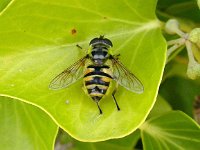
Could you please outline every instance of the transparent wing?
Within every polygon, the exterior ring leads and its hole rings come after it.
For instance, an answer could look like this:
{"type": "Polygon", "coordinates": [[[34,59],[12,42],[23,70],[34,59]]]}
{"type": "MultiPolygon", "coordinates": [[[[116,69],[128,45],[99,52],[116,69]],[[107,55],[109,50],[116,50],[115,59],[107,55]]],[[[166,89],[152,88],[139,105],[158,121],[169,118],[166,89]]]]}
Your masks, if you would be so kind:
{"type": "Polygon", "coordinates": [[[49,86],[50,89],[54,89],[55,90],[64,88],[70,85],[75,82],[82,77],[83,77],[84,74],[83,73],[85,67],[86,59],[87,61],[87,56],[84,57],[76,62],[61,73],[52,80],[49,86]]]}
{"type": "Polygon", "coordinates": [[[137,93],[143,93],[144,89],[144,88],[142,84],[137,77],[125,68],[124,66],[118,59],[113,56],[113,58],[111,58],[112,63],[113,67],[113,76],[114,80],[122,86],[131,91],[137,93]]]}

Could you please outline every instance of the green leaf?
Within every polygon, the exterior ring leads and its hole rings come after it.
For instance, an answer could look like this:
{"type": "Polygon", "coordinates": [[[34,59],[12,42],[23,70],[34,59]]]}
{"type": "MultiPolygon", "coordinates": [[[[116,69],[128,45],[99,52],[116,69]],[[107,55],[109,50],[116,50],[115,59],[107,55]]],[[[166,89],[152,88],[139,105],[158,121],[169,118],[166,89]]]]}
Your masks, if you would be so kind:
{"type": "Polygon", "coordinates": [[[140,134],[139,130],[137,131],[136,131],[132,134],[126,137],[120,139],[116,139],[108,140],[103,142],[91,143],[84,143],[78,142],[80,143],[74,143],[78,145],[75,145],[75,149],[77,148],[81,150],[82,150],[83,147],[85,147],[85,149],[90,150],[90,149],[93,150],[95,147],[95,150],[100,150],[105,149],[110,150],[108,149],[113,150],[132,150],[134,146],[137,142],[140,136],[140,134]]]}
{"type": "Polygon", "coordinates": [[[157,150],[155,149],[164,150],[168,149],[171,150],[178,150],[182,149],[197,150],[200,146],[200,129],[198,125],[189,117],[185,114],[181,112],[177,111],[173,111],[168,113],[167,113],[158,117],[152,118],[146,122],[145,122],[141,128],[141,132],[144,149],[145,150],[157,150]]]}
{"type": "MultiPolygon", "coordinates": [[[[102,142],[92,143],[96,150],[108,149],[113,150],[132,150],[135,145],[136,145],[138,140],[139,140],[140,136],[140,134],[139,130],[136,130],[136,131],[132,133],[132,134],[125,137],[119,139],[115,139],[109,140],[102,142]]],[[[81,150],[81,147],[80,148],[81,150]]]]}
{"type": "Polygon", "coordinates": [[[194,81],[187,79],[186,79],[179,77],[175,77],[165,80],[165,82],[161,85],[160,90],[160,95],[161,95],[171,104],[172,108],[177,110],[181,110],[186,113],[190,116],[192,117],[193,115],[193,105],[195,98],[195,96],[199,95],[200,88],[199,84],[200,85],[197,81],[198,80],[194,81]]]}
{"type": "Polygon", "coordinates": [[[13,99],[4,97],[0,97],[0,148],[6,150],[12,150],[10,149],[19,150],[47,150],[54,149],[54,145],[55,139],[57,132],[58,129],[54,122],[42,111],[38,108],[24,103],[13,99]]]}
{"type": "Polygon", "coordinates": [[[63,149],[67,147],[70,150],[103,150],[101,149],[110,150],[132,150],[136,144],[140,137],[140,133],[139,130],[136,130],[135,132],[123,138],[118,139],[114,139],[101,142],[97,142],[93,143],[89,142],[81,142],[69,137],[70,136],[65,133],[62,133],[58,139],[58,140],[62,141],[61,140],[65,143],[57,142],[56,148],[58,149],[62,147],[63,149]]]}
{"type": "Polygon", "coordinates": [[[172,108],[171,107],[165,99],[159,95],[158,96],[156,102],[157,103],[155,103],[153,108],[148,116],[148,118],[150,118],[156,116],[160,116],[160,115],[172,110],[172,108]]]}
{"type": "Polygon", "coordinates": [[[82,0],[67,1],[61,0],[56,1],[48,0],[44,1],[30,0],[15,0],[0,16],[0,72],[1,76],[0,81],[0,95],[16,97],[21,100],[31,104],[36,105],[49,114],[59,126],[75,138],[82,141],[100,141],[113,138],[123,137],[134,131],[143,123],[155,102],[165,62],[166,44],[162,36],[160,29],[160,25],[155,15],[156,0],[150,0],[144,5],[142,0],[131,1],[123,0],[113,1],[115,0],[103,0],[94,2],[82,0]],[[143,94],[136,94],[128,91],[120,87],[116,95],[121,111],[117,111],[110,92],[105,98],[101,100],[100,105],[103,111],[103,115],[99,115],[96,104],[83,92],[81,80],[72,85],[68,88],[57,91],[53,91],[48,89],[49,84],[52,79],[66,68],[85,55],[82,51],[77,48],[76,43],[85,49],[89,48],[88,44],[92,38],[99,36],[103,35],[112,40],[114,46],[113,51],[114,54],[121,54],[120,59],[125,66],[139,78],[144,85],[145,91],[143,94]]]}
{"type": "MultiPolygon", "coordinates": [[[[137,142],[140,137],[140,133],[139,130],[136,130],[135,132],[128,136],[120,139],[115,139],[109,140],[102,142],[90,143],[86,143],[89,144],[91,147],[95,147],[96,150],[108,149],[109,150],[109,149],[122,150],[132,150],[134,146],[135,146],[137,142]]],[[[86,144],[82,143],[78,142],[80,143],[77,143],[77,147],[79,147],[79,149],[82,149],[80,148],[86,144]]],[[[91,148],[91,149],[92,150],[94,148],[91,148]]]]}
{"type": "Polygon", "coordinates": [[[200,0],[197,0],[198,6],[200,9],[200,0]]]}
{"type": "MultiPolygon", "coordinates": [[[[165,79],[166,81],[167,79],[175,76],[188,79],[188,78],[186,74],[188,61],[188,58],[183,57],[179,57],[179,56],[177,57],[173,60],[168,63],[165,67],[165,69],[162,81],[164,84],[165,79]]],[[[186,52],[186,50],[184,49],[185,51],[183,52],[186,52]]]]}
{"type": "Polygon", "coordinates": [[[0,14],[5,8],[6,10],[6,8],[11,1],[12,0],[1,0],[0,3],[0,14]]]}
{"type": "MultiPolygon", "coordinates": [[[[185,19],[191,20],[195,22],[200,22],[200,17],[199,8],[198,8],[196,0],[159,0],[158,2],[158,6],[157,8],[164,13],[165,13],[171,16],[171,19],[173,16],[176,17],[183,19],[181,20],[185,19]]],[[[187,20],[187,24],[190,24],[187,20]]]]}

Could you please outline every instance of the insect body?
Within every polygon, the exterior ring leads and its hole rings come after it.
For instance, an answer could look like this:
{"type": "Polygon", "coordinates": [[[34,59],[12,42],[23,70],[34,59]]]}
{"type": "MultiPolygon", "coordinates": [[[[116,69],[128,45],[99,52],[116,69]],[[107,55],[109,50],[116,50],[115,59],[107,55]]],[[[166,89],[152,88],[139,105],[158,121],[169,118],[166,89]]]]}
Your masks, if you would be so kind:
{"type": "MultiPolygon", "coordinates": [[[[108,88],[109,88],[110,82],[112,79],[112,78],[111,74],[106,73],[103,71],[111,69],[108,66],[104,65],[101,66],[89,65],[86,70],[86,72],[84,76],[84,84],[86,88],[88,93],[94,101],[98,103],[101,99],[106,93],[108,88]]],[[[100,108],[99,107],[100,113],[102,113],[100,108]]]]}
{"type": "Polygon", "coordinates": [[[54,78],[50,84],[50,89],[58,89],[65,88],[79,79],[83,77],[84,82],[84,86],[86,90],[89,95],[96,103],[101,115],[102,111],[99,105],[99,102],[105,94],[106,94],[112,80],[116,81],[116,87],[112,94],[113,98],[118,110],[120,109],[114,96],[116,92],[118,84],[122,85],[122,86],[131,91],[137,93],[142,93],[144,89],[142,84],[132,73],[127,70],[119,60],[117,55],[112,55],[110,51],[112,47],[112,42],[108,39],[101,36],[99,38],[95,38],[91,40],[89,44],[91,48],[87,54],[87,55],[82,58],[54,78]]]}

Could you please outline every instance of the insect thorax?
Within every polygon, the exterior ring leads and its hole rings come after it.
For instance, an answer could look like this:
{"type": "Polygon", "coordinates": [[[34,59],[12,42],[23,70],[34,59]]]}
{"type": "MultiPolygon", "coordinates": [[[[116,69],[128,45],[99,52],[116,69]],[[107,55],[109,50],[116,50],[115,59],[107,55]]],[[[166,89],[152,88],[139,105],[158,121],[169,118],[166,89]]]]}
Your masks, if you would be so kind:
{"type": "Polygon", "coordinates": [[[94,63],[96,65],[103,65],[109,57],[110,56],[109,51],[109,47],[103,44],[96,44],[98,45],[94,45],[92,48],[91,54],[90,55],[91,59],[94,63]]]}
{"type": "Polygon", "coordinates": [[[91,46],[92,50],[90,56],[91,60],[93,61],[95,65],[100,66],[104,64],[110,55],[109,53],[109,49],[113,46],[111,41],[103,36],[98,37],[100,38],[95,38],[90,41],[89,45],[91,46]]]}

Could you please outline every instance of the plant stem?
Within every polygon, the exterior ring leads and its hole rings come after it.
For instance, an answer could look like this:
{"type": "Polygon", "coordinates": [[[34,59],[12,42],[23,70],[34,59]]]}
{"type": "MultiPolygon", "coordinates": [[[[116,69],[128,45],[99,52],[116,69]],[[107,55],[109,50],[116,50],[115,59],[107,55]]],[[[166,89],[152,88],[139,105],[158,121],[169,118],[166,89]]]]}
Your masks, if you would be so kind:
{"type": "Polygon", "coordinates": [[[176,44],[169,48],[167,52],[167,58],[176,50],[185,43],[179,43],[177,44],[176,44]]]}

